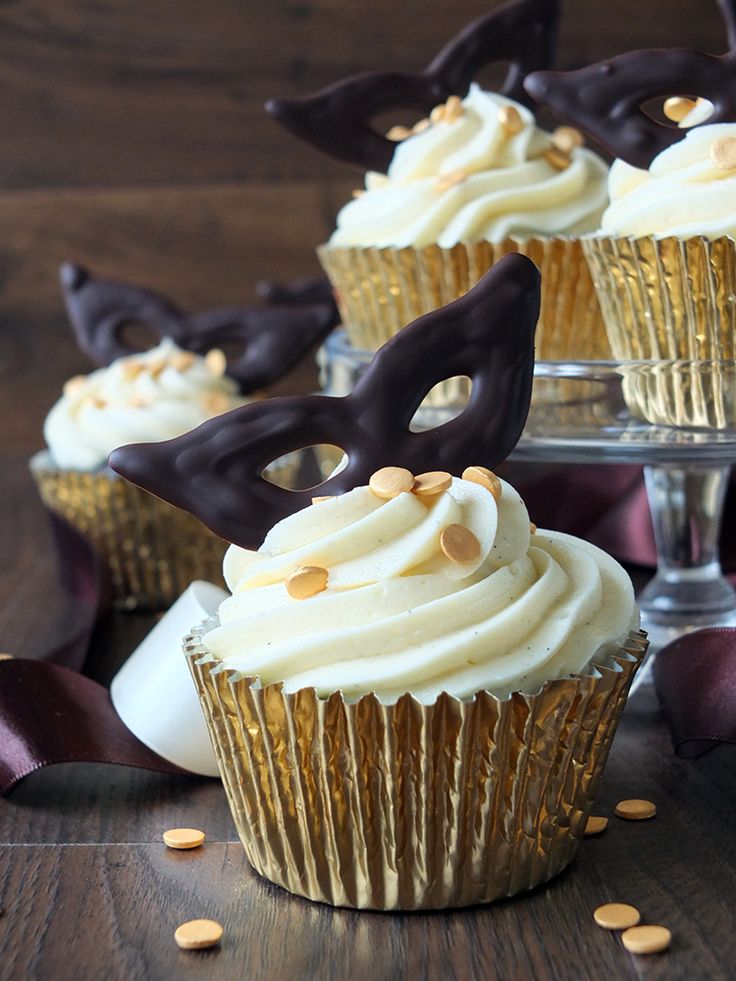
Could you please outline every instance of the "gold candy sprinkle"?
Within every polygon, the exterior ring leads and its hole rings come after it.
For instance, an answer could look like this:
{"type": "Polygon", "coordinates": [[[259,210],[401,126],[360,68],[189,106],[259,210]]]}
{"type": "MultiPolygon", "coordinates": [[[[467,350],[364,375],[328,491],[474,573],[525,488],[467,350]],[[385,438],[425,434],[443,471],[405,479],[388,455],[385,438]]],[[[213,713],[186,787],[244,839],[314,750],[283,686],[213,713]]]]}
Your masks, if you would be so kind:
{"type": "Polygon", "coordinates": [[[663,105],[663,112],[666,117],[673,122],[680,123],[695,106],[696,104],[692,99],[677,96],[666,99],[663,105]]]}
{"type": "Polygon", "coordinates": [[[569,167],[571,163],[570,157],[553,144],[544,151],[543,156],[547,163],[556,170],[563,171],[569,167]]]}
{"type": "Polygon", "coordinates": [[[451,172],[440,176],[434,185],[436,190],[444,191],[465,181],[468,176],[467,172],[461,167],[451,172]]]}
{"type": "Polygon", "coordinates": [[[462,115],[463,111],[462,103],[460,97],[456,95],[451,95],[447,100],[445,105],[444,122],[451,123],[457,120],[462,115]]]}
{"type": "Polygon", "coordinates": [[[395,125],[389,129],[386,135],[387,139],[397,142],[402,141],[412,134],[412,130],[407,127],[402,125],[395,125]]]}
{"type": "Polygon", "coordinates": [[[498,115],[498,119],[501,126],[507,135],[512,136],[518,134],[524,127],[523,119],[517,109],[514,106],[506,105],[500,108],[498,115]]]}
{"type": "Polygon", "coordinates": [[[608,822],[608,818],[601,816],[590,816],[587,821],[583,832],[584,836],[595,835],[599,834],[606,829],[608,822]]]}
{"type": "Polygon", "coordinates": [[[93,397],[91,400],[91,404],[97,409],[102,409],[106,408],[108,404],[106,400],[100,397],[93,397]]]}
{"type": "Polygon", "coordinates": [[[325,590],[327,585],[328,577],[328,570],[319,566],[299,566],[287,578],[285,582],[287,593],[294,599],[304,599],[309,598],[325,590]]]}
{"type": "Polygon", "coordinates": [[[223,927],[215,921],[206,919],[198,919],[183,923],[176,930],[174,935],[177,945],[183,949],[204,949],[214,946],[219,943],[223,934],[223,927]]]}
{"type": "Polygon", "coordinates": [[[623,930],[637,925],[641,918],[639,911],[634,907],[628,904],[618,903],[608,903],[597,908],[594,912],[593,916],[597,925],[605,929],[614,930],[623,930]]]}
{"type": "Polygon", "coordinates": [[[412,128],[412,134],[415,135],[420,133],[424,131],[430,127],[431,123],[430,119],[425,117],[417,121],[412,128]]]}
{"type": "Polygon", "coordinates": [[[183,351],[178,353],[172,358],[171,362],[172,366],[179,372],[183,372],[189,369],[195,362],[195,355],[191,352],[183,351]]]}
{"type": "Polygon", "coordinates": [[[206,394],[202,400],[202,404],[205,411],[213,415],[218,415],[227,411],[230,407],[230,398],[223,392],[216,391],[206,394]]]}
{"type": "Polygon", "coordinates": [[[481,544],[471,530],[460,524],[451,524],[442,529],[440,536],[440,546],[445,556],[451,561],[457,564],[464,565],[478,561],[481,554],[481,544]]]}
{"type": "Polygon", "coordinates": [[[662,952],[670,947],[672,936],[670,930],[665,927],[656,925],[646,925],[642,926],[635,926],[626,930],[621,937],[624,947],[630,952],[638,954],[649,954],[662,952]]]}
{"type": "Polygon", "coordinates": [[[446,472],[438,471],[436,472],[427,472],[416,476],[413,491],[415,495],[421,498],[430,498],[440,494],[447,490],[451,486],[452,480],[452,475],[446,472]]]}
{"type": "Polygon", "coordinates": [[[392,467],[384,467],[375,472],[371,477],[369,481],[370,490],[378,497],[385,500],[392,499],[402,493],[407,493],[412,491],[415,479],[413,474],[404,468],[392,467]]]}
{"type": "Polygon", "coordinates": [[[149,362],[146,366],[147,369],[152,378],[157,378],[169,364],[166,359],[161,358],[149,362]]]}
{"type": "Polygon", "coordinates": [[[430,119],[431,123],[436,124],[441,123],[444,119],[446,108],[444,103],[434,107],[430,114],[430,119]]]}
{"type": "Polygon", "coordinates": [[[656,806],[653,802],[642,799],[627,799],[621,801],[616,805],[614,813],[619,817],[628,820],[647,820],[653,818],[656,814],[656,806]]]}
{"type": "Polygon", "coordinates": [[[583,135],[577,128],[570,126],[559,126],[552,134],[552,142],[554,146],[565,154],[569,154],[575,149],[584,146],[584,139],[583,135]]]}
{"type": "Polygon", "coordinates": [[[216,377],[222,377],[225,373],[227,365],[227,360],[223,351],[213,347],[205,356],[205,363],[208,370],[216,377]]]}
{"type": "Polygon", "coordinates": [[[127,362],[123,364],[122,369],[123,375],[126,381],[134,381],[145,369],[145,364],[139,361],[134,362],[127,362]]]}
{"type": "Polygon", "coordinates": [[[365,194],[365,190],[363,189],[354,189],[352,192],[352,198],[357,199],[361,197],[365,194]]]}
{"type": "Polygon", "coordinates": [[[736,138],[732,137],[723,137],[714,141],[711,145],[709,153],[710,158],[717,168],[723,170],[731,170],[736,169],[736,138]]]}
{"type": "Polygon", "coordinates": [[[83,375],[78,375],[69,379],[63,386],[63,394],[68,397],[81,392],[84,388],[86,384],[86,377],[83,375]]]}
{"type": "Polygon", "coordinates": [[[163,833],[162,837],[165,844],[170,848],[180,850],[186,850],[196,848],[202,845],[205,839],[205,833],[197,829],[185,828],[169,829],[163,833]]]}
{"type": "Polygon", "coordinates": [[[537,528],[536,524],[534,522],[530,522],[530,535],[532,535],[536,534],[538,529],[537,528]]]}
{"type": "Polygon", "coordinates": [[[496,501],[500,500],[502,493],[502,484],[498,477],[490,470],[481,466],[472,466],[465,469],[462,474],[462,479],[484,486],[494,497],[496,501]]]}
{"type": "Polygon", "coordinates": [[[13,655],[6,653],[0,653],[0,660],[6,660],[13,659],[13,655]]]}
{"type": "Polygon", "coordinates": [[[312,497],[311,501],[313,505],[324,502],[334,499],[335,495],[328,495],[324,496],[318,496],[312,497]]]}

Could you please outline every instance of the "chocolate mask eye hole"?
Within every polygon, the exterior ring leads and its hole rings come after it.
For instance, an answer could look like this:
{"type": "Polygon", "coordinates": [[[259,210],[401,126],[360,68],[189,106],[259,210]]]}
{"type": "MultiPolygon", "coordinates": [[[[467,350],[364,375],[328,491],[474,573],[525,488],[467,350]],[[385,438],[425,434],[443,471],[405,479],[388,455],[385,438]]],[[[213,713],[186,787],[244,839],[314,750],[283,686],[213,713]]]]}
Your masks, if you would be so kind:
{"type": "Polygon", "coordinates": [[[82,267],[68,263],[61,266],[60,277],[67,311],[79,347],[98,365],[108,365],[119,358],[135,354],[168,338],[184,349],[201,355],[216,347],[226,348],[228,374],[238,382],[243,393],[268,385],[287,372],[316,344],[325,338],[339,320],[334,300],[321,281],[311,287],[306,280],[293,287],[274,284],[274,291],[288,301],[279,306],[273,305],[245,308],[221,308],[197,314],[185,314],[162,294],[133,285],[94,278],[82,267]],[[142,326],[153,345],[140,346],[142,326]],[[317,299],[301,300],[310,294],[317,299]]]}
{"type": "Polygon", "coordinates": [[[534,332],[539,312],[539,271],[526,257],[514,253],[501,260],[463,298],[420,318],[381,348],[352,392],[345,397],[309,396],[268,399],[231,411],[174,440],[122,447],[109,456],[112,468],[157,496],[190,511],[224,539],[248,548],[257,548],[274,523],[311,502],[312,496],[332,495],[365,483],[379,467],[400,464],[416,472],[439,468],[458,474],[475,461],[492,468],[504,460],[517,443],[527,416],[531,394],[534,357],[534,332]],[[308,490],[290,491],[263,479],[264,468],[285,454],[320,443],[343,447],[349,461],[343,470],[308,490]],[[460,417],[428,431],[412,432],[409,425],[425,395],[439,381],[457,375],[469,375],[473,388],[470,401],[460,417]]]}
{"type": "Polygon", "coordinates": [[[635,51],[570,72],[534,72],[525,79],[524,88],[537,102],[550,108],[563,120],[578,126],[615,156],[638,168],[647,169],[657,155],[685,137],[689,131],[656,114],[649,114],[645,108],[655,100],[662,106],[666,99],[681,91],[694,92],[693,98],[706,99],[714,105],[711,116],[696,125],[736,122],[736,2],[732,0],[718,0],[725,23],[730,50],[722,57],[684,49],[662,49],[635,51]]]}
{"type": "Polygon", "coordinates": [[[396,144],[376,130],[376,120],[384,113],[396,110],[414,110],[425,115],[452,96],[465,96],[473,79],[482,68],[497,62],[510,63],[500,92],[523,103],[529,103],[522,81],[528,73],[552,64],[559,11],[559,0],[514,0],[499,7],[468,25],[443,48],[424,71],[418,74],[395,72],[368,72],[345,79],[308,96],[297,99],[272,99],[265,106],[269,114],[293,134],[332,156],[368,170],[387,172],[396,144]]]}

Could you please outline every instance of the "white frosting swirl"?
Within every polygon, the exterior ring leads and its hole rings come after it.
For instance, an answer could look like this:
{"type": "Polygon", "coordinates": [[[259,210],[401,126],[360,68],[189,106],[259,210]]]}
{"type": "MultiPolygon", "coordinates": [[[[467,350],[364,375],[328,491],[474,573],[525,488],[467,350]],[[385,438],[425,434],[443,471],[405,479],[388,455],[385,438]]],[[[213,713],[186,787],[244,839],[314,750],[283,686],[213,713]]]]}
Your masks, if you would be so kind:
{"type": "Polygon", "coordinates": [[[480,241],[500,242],[511,236],[525,239],[531,236],[574,235],[596,229],[606,202],[606,164],[591,151],[578,147],[572,151],[570,164],[563,170],[555,169],[543,155],[551,145],[551,136],[535,126],[533,115],[524,106],[473,85],[462,103],[462,112],[454,121],[437,123],[398,144],[387,175],[368,173],[365,192],[340,210],[330,246],[423,247],[435,243],[444,248],[480,241]],[[512,136],[502,126],[499,113],[505,107],[515,108],[524,126],[512,136]],[[449,175],[464,175],[464,179],[454,184],[446,183],[449,175]]]}
{"type": "Polygon", "coordinates": [[[175,437],[189,431],[208,419],[243,404],[236,383],[222,374],[222,358],[208,359],[182,351],[171,339],[164,339],[158,346],[146,352],[118,359],[109,366],[67,382],[62,396],[51,409],[44,423],[44,436],[56,465],[63,468],[82,470],[94,470],[104,465],[113,449],[130,442],[152,442],[175,437]]]}
{"type": "Polygon", "coordinates": [[[502,697],[516,690],[535,692],[545,680],[581,670],[593,659],[607,659],[639,622],[631,582],[621,566],[596,547],[569,536],[545,531],[530,536],[529,514],[517,492],[505,482],[499,504],[483,486],[454,478],[450,489],[428,504],[409,492],[383,502],[365,486],[297,513],[276,524],[257,553],[231,546],[225,558],[224,575],[233,594],[220,605],[220,624],[205,636],[205,646],[229,668],[260,677],[263,683],[283,681],[288,692],[313,685],[322,696],[339,689],[350,699],[372,690],[389,702],[407,691],[426,702],[444,690],[464,699],[485,688],[502,697]],[[455,522],[471,530],[480,542],[480,559],[466,566],[450,561],[440,548],[440,530],[455,522]],[[297,566],[316,565],[328,569],[327,589],[303,601],[289,597],[284,581],[297,566]]]}
{"type": "Polygon", "coordinates": [[[685,137],[656,156],[648,170],[635,168],[621,160],[615,161],[611,168],[609,180],[610,203],[601,220],[601,232],[608,235],[640,237],[644,236],[688,238],[702,236],[712,239],[727,235],[736,236],[736,170],[722,170],[710,158],[710,149],[715,140],[736,137],[736,123],[703,125],[689,130],[685,137]]]}

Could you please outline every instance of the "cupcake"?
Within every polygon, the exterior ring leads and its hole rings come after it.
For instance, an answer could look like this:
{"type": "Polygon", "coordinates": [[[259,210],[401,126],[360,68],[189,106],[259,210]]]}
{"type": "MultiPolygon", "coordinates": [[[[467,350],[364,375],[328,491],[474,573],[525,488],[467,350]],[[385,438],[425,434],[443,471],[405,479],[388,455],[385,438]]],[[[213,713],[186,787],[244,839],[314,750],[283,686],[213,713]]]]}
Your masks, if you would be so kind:
{"type": "Polygon", "coordinates": [[[415,488],[387,499],[382,470],[373,483],[297,513],[274,527],[258,552],[230,549],[224,568],[232,596],[221,605],[218,619],[205,624],[184,642],[239,835],[257,872],[297,894],[336,905],[392,910],[456,907],[507,897],[545,882],[569,865],[585,826],[632,676],[643,650],[631,583],[621,566],[598,549],[570,536],[531,529],[526,508],[513,488],[476,466],[462,480],[432,472],[407,483],[415,488]]]}
{"type": "Polygon", "coordinates": [[[727,93],[736,73],[733,51],[721,57],[677,49],[633,52],[571,73],[537,72],[524,82],[532,95],[604,145],[616,158],[609,176],[610,204],[602,216],[600,228],[583,242],[600,301],[613,356],[623,362],[639,362],[622,367],[625,398],[633,414],[648,422],[673,426],[727,429],[736,426],[735,368],[736,314],[732,288],[736,277],[736,111],[727,93]],[[678,94],[684,92],[700,96],[695,100],[678,94]]]}
{"type": "MultiPolygon", "coordinates": [[[[475,82],[460,88],[458,71],[444,88],[444,99],[411,128],[398,126],[389,131],[390,153],[358,154],[352,159],[369,159],[365,185],[338,214],[337,227],[327,243],[318,248],[319,258],[334,286],[345,329],[355,348],[373,351],[413,319],[466,293],[501,256],[514,251],[529,256],[542,271],[542,304],[536,342],[539,360],[586,360],[610,357],[593,287],[578,237],[597,228],[606,202],[606,163],[583,146],[580,132],[564,126],[551,135],[537,127],[533,113],[526,107],[519,79],[532,66],[516,64],[514,82],[498,93],[484,91],[475,82]]],[[[475,41],[476,68],[485,48],[494,59],[514,60],[521,35],[532,45],[535,32],[546,37],[549,48],[555,35],[556,4],[520,3],[506,5],[465,30],[475,41]],[[502,16],[519,15],[517,26],[503,34],[502,16]],[[496,32],[487,30],[498,19],[496,32]]],[[[361,99],[373,76],[367,75],[337,85],[311,98],[321,108],[361,99]]],[[[270,103],[273,115],[303,138],[317,142],[312,130],[321,126],[323,113],[309,115],[299,129],[292,122],[298,103],[270,103]]],[[[389,100],[387,76],[375,74],[382,110],[389,100]]],[[[345,158],[343,134],[335,134],[335,155],[345,158]]],[[[396,108],[406,108],[402,92],[397,89],[396,108]]],[[[362,129],[355,137],[361,147],[368,137],[362,129]]],[[[442,64],[447,48],[432,64],[442,64]]]]}
{"type": "MultiPolygon", "coordinates": [[[[194,512],[233,543],[223,568],[231,592],[214,619],[197,628],[184,643],[238,832],[254,868],[275,883],[311,899],[360,908],[411,910],[467,905],[515,894],[549,880],[570,862],[585,825],[630,682],[645,648],[630,580],[615,560],[580,540],[534,528],[520,496],[492,472],[519,437],[529,405],[540,277],[528,259],[509,255],[463,298],[407,327],[381,349],[357,389],[344,398],[276,399],[238,409],[170,443],[123,447],[110,460],[119,473],[194,512]],[[311,505],[302,493],[282,493],[257,478],[259,462],[300,438],[285,426],[314,419],[346,447],[348,465],[318,488],[311,505]],[[431,432],[400,435],[424,389],[436,382],[444,361],[446,370],[462,369],[472,377],[474,398],[461,417],[431,432]],[[385,465],[390,452],[401,452],[404,468],[385,465]],[[435,459],[451,468],[415,473],[435,459]]],[[[300,436],[305,443],[319,434],[313,421],[300,436]]]]}
{"type": "MultiPolygon", "coordinates": [[[[247,325],[252,333],[254,311],[224,311],[225,317],[206,315],[205,331],[161,296],[135,287],[93,279],[83,270],[67,265],[62,272],[68,309],[80,346],[97,361],[111,362],[88,375],[71,378],[45,420],[44,431],[47,449],[33,457],[30,466],[45,504],[90,540],[101,558],[115,605],[124,608],[161,608],[170,604],[194,578],[221,582],[221,567],[226,543],[191,516],[121,480],[107,465],[108,456],[116,447],[132,441],[149,442],[172,438],[195,428],[204,421],[248,402],[246,374],[254,372],[262,377],[269,369],[244,357],[232,364],[214,343],[221,338],[232,343],[247,325]],[[127,321],[143,321],[163,336],[159,343],[148,351],[130,353],[120,332],[127,321]],[[181,344],[205,347],[211,337],[213,346],[202,355],[176,344],[171,335],[177,336],[181,344]],[[242,323],[245,313],[251,318],[248,325],[242,323]]],[[[284,320],[301,331],[280,361],[285,371],[309,340],[289,309],[282,307],[284,320]]],[[[299,460],[284,460],[272,472],[272,479],[285,483],[294,477],[299,460]]],[[[316,306],[309,327],[323,335],[335,319],[316,306]]],[[[263,308],[267,322],[260,327],[267,330],[278,308],[263,308]]],[[[296,318],[307,312],[296,310],[296,318]]]]}

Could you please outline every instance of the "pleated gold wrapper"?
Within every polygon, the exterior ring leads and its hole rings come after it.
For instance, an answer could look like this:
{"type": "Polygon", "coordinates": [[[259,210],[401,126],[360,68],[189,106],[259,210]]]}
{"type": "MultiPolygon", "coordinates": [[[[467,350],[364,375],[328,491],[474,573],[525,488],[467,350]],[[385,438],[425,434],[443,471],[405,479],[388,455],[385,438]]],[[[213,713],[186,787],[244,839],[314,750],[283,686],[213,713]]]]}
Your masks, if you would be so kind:
{"type": "Polygon", "coordinates": [[[423,705],[407,693],[394,704],[384,704],[373,694],[349,704],[338,691],[325,700],[308,688],[288,695],[279,684],[261,688],[255,678],[239,678],[207,653],[205,632],[217,622],[210,620],[185,639],[184,648],[205,715],[234,820],[249,861],[262,876],[296,894],[332,905],[384,910],[412,910],[466,906],[510,896],[548,881],[571,862],[584,828],[632,678],[647,648],[645,634],[636,631],[609,665],[578,675],[548,682],[537,695],[515,694],[503,701],[483,691],[466,703],[444,693],[433,704],[423,705]]]}
{"type": "MultiPolygon", "coordinates": [[[[97,552],[110,587],[112,602],[117,608],[129,610],[164,609],[171,605],[194,579],[203,579],[223,586],[222,563],[227,544],[193,516],[144,491],[108,470],[85,472],[55,467],[47,451],[32,457],[31,470],[44,503],[81,533],[97,552]]],[[[298,458],[285,458],[272,475],[286,485],[298,466],[298,458]]]]}
{"type": "Polygon", "coordinates": [[[649,365],[633,366],[624,373],[623,390],[628,407],[635,416],[649,422],[671,426],[724,429],[736,428],[736,240],[727,236],[712,241],[702,237],[688,239],[592,237],[582,242],[599,298],[613,356],[619,361],[653,362],[649,365]]]}
{"type": "Polygon", "coordinates": [[[320,261],[335,288],[343,323],[352,344],[358,349],[374,351],[413,320],[462,296],[501,258],[508,253],[522,253],[535,262],[542,274],[542,304],[535,342],[537,360],[610,360],[610,352],[595,291],[579,239],[553,238],[521,240],[510,238],[500,243],[483,242],[457,245],[446,250],[434,245],[424,248],[342,248],[322,245],[317,250],[320,261]]]}

